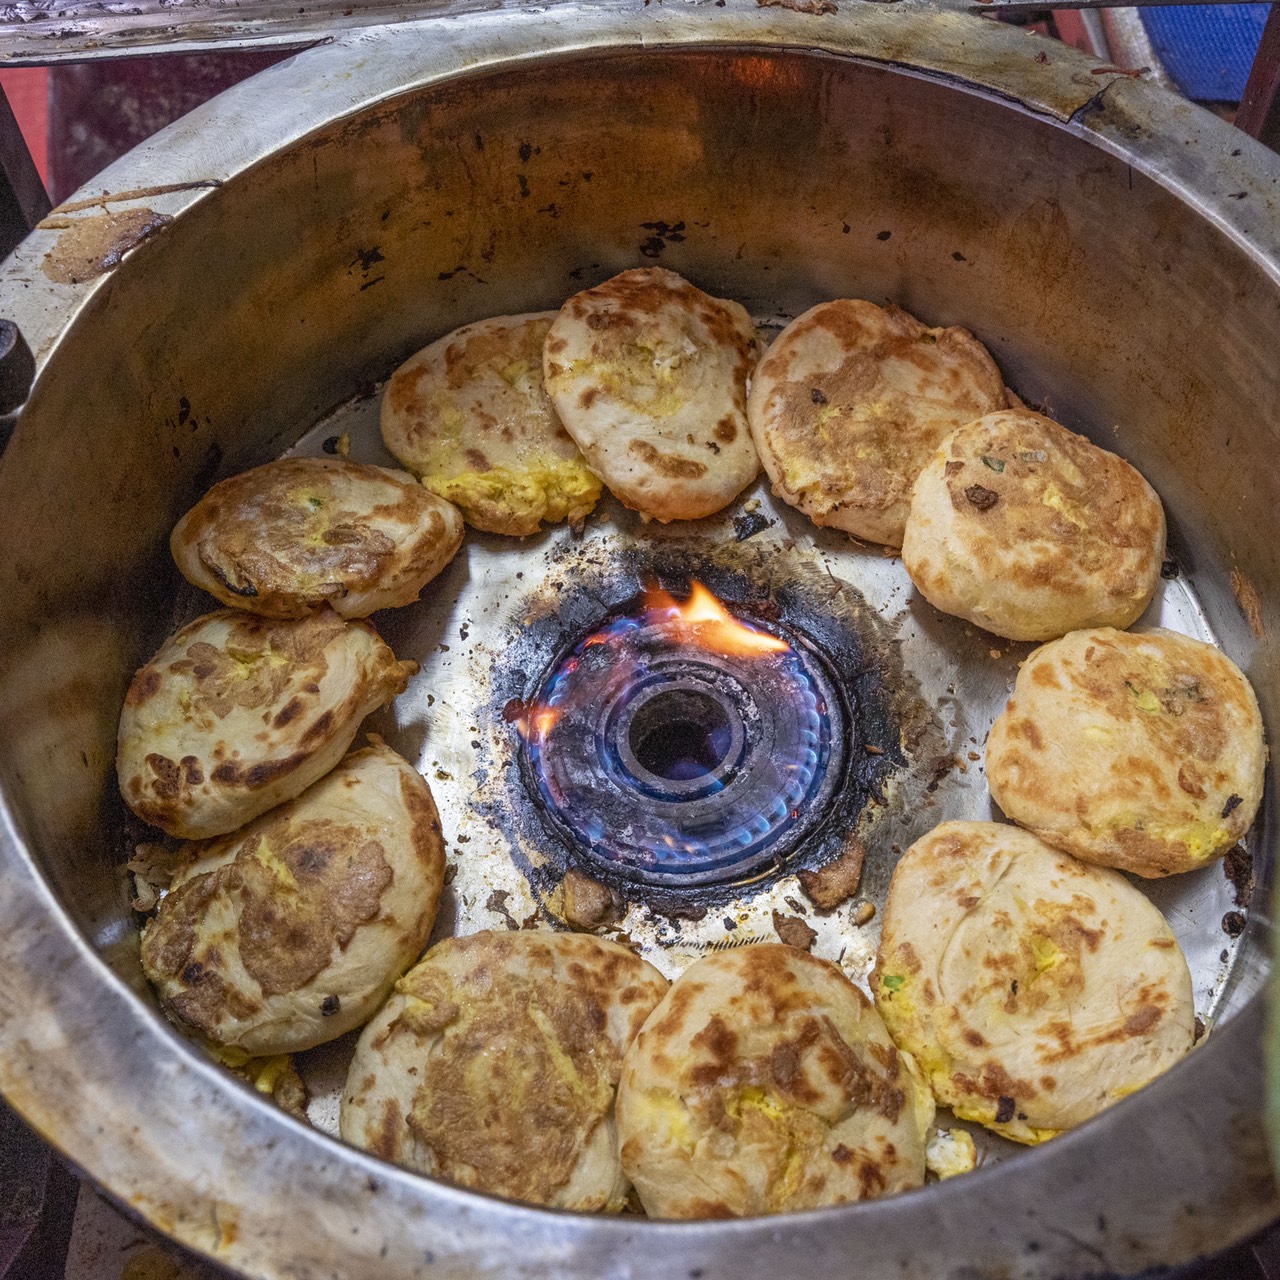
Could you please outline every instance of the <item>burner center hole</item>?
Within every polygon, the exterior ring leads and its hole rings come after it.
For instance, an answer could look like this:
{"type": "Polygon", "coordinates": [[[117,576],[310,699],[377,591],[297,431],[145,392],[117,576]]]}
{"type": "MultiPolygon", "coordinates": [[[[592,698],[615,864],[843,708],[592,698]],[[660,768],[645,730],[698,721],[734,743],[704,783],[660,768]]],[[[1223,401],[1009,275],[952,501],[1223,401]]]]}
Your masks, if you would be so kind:
{"type": "Polygon", "coordinates": [[[627,740],[637,762],[652,774],[669,781],[689,781],[709,775],[721,764],[730,748],[732,733],[727,713],[716,699],[706,694],[684,689],[675,689],[652,697],[637,712],[630,726],[627,740]]]}

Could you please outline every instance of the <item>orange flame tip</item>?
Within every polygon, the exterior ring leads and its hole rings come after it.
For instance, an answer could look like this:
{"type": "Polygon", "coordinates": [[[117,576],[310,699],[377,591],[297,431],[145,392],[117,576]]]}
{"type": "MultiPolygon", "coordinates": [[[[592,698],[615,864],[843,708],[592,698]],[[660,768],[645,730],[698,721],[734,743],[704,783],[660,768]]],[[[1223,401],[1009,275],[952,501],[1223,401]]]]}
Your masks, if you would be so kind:
{"type": "Polygon", "coordinates": [[[688,599],[682,604],[661,588],[651,588],[644,595],[645,610],[674,613],[673,624],[688,633],[686,639],[708,650],[734,656],[760,656],[788,651],[790,646],[785,640],[755,629],[737,620],[703,584],[693,581],[688,599]]]}

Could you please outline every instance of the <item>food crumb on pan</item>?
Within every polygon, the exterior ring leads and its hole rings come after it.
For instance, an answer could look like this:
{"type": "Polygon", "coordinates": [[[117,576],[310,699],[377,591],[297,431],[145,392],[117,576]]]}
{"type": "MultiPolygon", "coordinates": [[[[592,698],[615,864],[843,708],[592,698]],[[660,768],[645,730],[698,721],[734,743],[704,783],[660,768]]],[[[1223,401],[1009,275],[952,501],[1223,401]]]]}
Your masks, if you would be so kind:
{"type": "Polygon", "coordinates": [[[841,855],[816,871],[798,871],[797,876],[801,889],[821,912],[830,912],[857,892],[860,881],[865,849],[861,842],[855,838],[841,855]]]}
{"type": "Polygon", "coordinates": [[[609,924],[621,918],[625,914],[626,902],[617,890],[590,877],[575,868],[570,868],[562,882],[562,909],[565,920],[573,927],[590,930],[609,924]]]}
{"type": "Polygon", "coordinates": [[[926,1167],[929,1173],[941,1180],[972,1171],[977,1165],[977,1150],[972,1136],[963,1129],[937,1129],[930,1134],[926,1148],[926,1167]]]}
{"type": "Polygon", "coordinates": [[[805,951],[810,950],[818,935],[811,927],[798,917],[784,914],[774,910],[772,914],[773,927],[780,940],[787,945],[805,951]]]}
{"type": "Polygon", "coordinates": [[[1249,907],[1255,882],[1253,858],[1248,848],[1242,843],[1237,843],[1228,850],[1224,859],[1224,874],[1233,887],[1235,905],[1243,909],[1249,907]]]}

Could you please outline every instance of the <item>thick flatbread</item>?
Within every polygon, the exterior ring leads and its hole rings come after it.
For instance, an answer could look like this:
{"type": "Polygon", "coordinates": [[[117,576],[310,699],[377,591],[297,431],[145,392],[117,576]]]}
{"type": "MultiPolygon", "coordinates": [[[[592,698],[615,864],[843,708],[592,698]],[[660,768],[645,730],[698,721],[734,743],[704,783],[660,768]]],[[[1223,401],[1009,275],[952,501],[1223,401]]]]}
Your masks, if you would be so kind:
{"type": "Polygon", "coordinates": [[[760,467],[746,419],[747,382],[757,357],[757,339],[750,317],[739,303],[710,297],[673,272],[655,267],[627,271],[568,299],[552,325],[544,349],[544,381],[556,411],[593,470],[625,505],[659,521],[695,519],[721,510],[756,477],[760,467]]]}
{"type": "Polygon", "coordinates": [[[172,554],[184,577],[229,606],[272,617],[298,617],[328,605],[344,618],[362,618],[379,609],[410,604],[451,559],[462,542],[463,524],[460,512],[405,473],[339,459],[300,457],[275,461],[227,479],[214,486],[175,526],[170,539],[172,554]]]}
{"type": "Polygon", "coordinates": [[[601,485],[557,416],[543,385],[542,356],[545,339],[557,312],[496,317],[463,326],[426,347],[395,371],[388,383],[381,406],[381,433],[388,450],[434,493],[457,506],[468,524],[483,531],[516,536],[531,535],[545,522],[581,523],[599,500],[601,485]]]}
{"type": "Polygon", "coordinates": [[[615,1090],[624,1052],[668,985],[658,970],[617,944],[579,933],[489,932],[441,941],[396,986],[395,993],[362,1033],[348,1075],[339,1118],[343,1138],[394,1163],[485,1192],[558,1208],[618,1211],[629,1189],[619,1164],[614,1119],[615,1090]]]}
{"type": "Polygon", "coordinates": [[[1231,660],[1213,646],[1164,629],[1136,634],[1102,628],[1076,632],[1036,649],[1021,667],[1012,697],[989,731],[985,767],[992,796],[1008,816],[1050,843],[1088,861],[1152,878],[1194,869],[1224,855],[1250,828],[1262,797],[1267,756],[1259,707],[1249,682],[1231,660]]]}
{"type": "Polygon", "coordinates": [[[1154,905],[1118,873],[1079,862],[1015,826],[976,822],[946,822],[912,845],[901,858],[891,882],[872,987],[877,1007],[898,1046],[913,1055],[927,1076],[939,1103],[1016,1141],[1034,1145],[1075,1126],[1152,1080],[1190,1050],[1194,1034],[1193,992],[1189,970],[1174,935],[1154,905]]]}
{"type": "Polygon", "coordinates": [[[1016,640],[1047,640],[1086,626],[1128,627],[1143,613],[1158,583],[1165,546],[1165,518],[1160,500],[1146,480],[1127,462],[1043,416],[1024,409],[992,413],[949,434],[916,479],[902,550],[903,563],[916,587],[935,608],[970,621],[998,636],[1016,640]]]}
{"type": "Polygon", "coordinates": [[[650,1216],[670,1218],[728,1217],[806,1209],[888,1194],[921,1185],[925,1172],[925,1134],[934,1113],[927,1089],[905,1056],[896,1050],[872,1005],[835,966],[788,946],[763,943],[711,954],[687,969],[653,1013],[625,1058],[618,1096],[618,1133],[623,1167],[650,1216]]]}
{"type": "Polygon", "coordinates": [[[363,1023],[382,1004],[393,984],[424,948],[433,926],[444,875],[444,846],[435,805],[426,782],[408,763],[375,739],[371,747],[353,753],[299,798],[267,814],[240,832],[184,848],[185,864],[142,935],[142,964],[169,1015],[216,1045],[237,1048],[254,1056],[296,1052],[335,1038],[363,1023]]]}
{"type": "Polygon", "coordinates": [[[118,732],[117,775],[123,799],[139,817],[182,839],[200,839],[230,832],[298,794],[330,770],[346,752],[365,716],[402,692],[418,664],[398,661],[368,622],[345,622],[327,607],[314,615],[292,620],[268,619],[234,610],[221,610],[196,620],[170,638],[135,675],[126,694],[118,732]]]}
{"type": "Polygon", "coordinates": [[[956,427],[1007,405],[1001,374],[984,346],[963,327],[930,328],[897,306],[881,308],[868,301],[843,299],[817,305],[790,323],[769,348],[754,374],[748,405],[751,432],[776,494],[820,525],[838,528],[871,542],[901,546],[913,482],[944,436],[956,427]]]}

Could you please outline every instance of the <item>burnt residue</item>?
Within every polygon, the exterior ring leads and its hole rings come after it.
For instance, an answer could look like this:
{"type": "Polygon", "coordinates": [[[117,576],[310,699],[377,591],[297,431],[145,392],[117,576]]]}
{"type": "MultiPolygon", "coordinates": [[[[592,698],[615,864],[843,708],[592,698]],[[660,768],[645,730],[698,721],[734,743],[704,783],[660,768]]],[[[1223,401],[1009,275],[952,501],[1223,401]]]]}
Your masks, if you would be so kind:
{"type": "Polygon", "coordinates": [[[129,202],[192,190],[215,189],[222,185],[222,179],[208,179],[187,182],[157,185],[104,194],[76,201],[61,204],[41,223],[40,227],[56,226],[59,218],[64,215],[93,208],[106,209],[109,205],[129,202]]]}
{"type": "Polygon", "coordinates": [[[512,931],[520,928],[520,924],[514,918],[508,908],[509,891],[500,889],[494,889],[485,903],[487,909],[501,916],[512,931]]]}
{"type": "Polygon", "coordinates": [[[536,803],[521,768],[518,724],[536,695],[544,672],[610,614],[626,608],[652,582],[682,599],[697,580],[743,617],[771,620],[804,637],[822,657],[844,696],[851,743],[873,742],[878,751],[850,750],[825,822],[785,858],[745,882],[682,887],[677,891],[625,882],[595,863],[583,868],[679,928],[679,924],[729,904],[739,905],[775,885],[781,876],[800,870],[817,870],[846,854],[855,842],[863,814],[889,792],[891,779],[920,762],[911,756],[937,737],[921,722],[930,718],[903,666],[892,630],[849,584],[835,580],[817,559],[767,543],[700,543],[657,537],[635,546],[605,550],[593,539],[566,549],[551,577],[529,592],[520,626],[496,648],[503,656],[493,669],[489,705],[478,714],[506,727],[504,757],[493,762],[495,782],[472,802],[478,816],[504,835],[514,861],[539,901],[548,901],[578,856],[536,803]]]}
{"type": "Polygon", "coordinates": [[[774,522],[758,510],[753,512],[745,512],[734,517],[733,522],[736,541],[743,542],[770,527],[774,522]]]}
{"type": "Polygon", "coordinates": [[[84,283],[110,271],[120,264],[125,254],[173,220],[169,215],[142,208],[121,212],[71,218],[47,219],[43,225],[62,232],[42,263],[44,274],[54,282],[64,284],[84,283]]]}
{"type": "Polygon", "coordinates": [[[625,917],[627,904],[622,895],[614,888],[571,868],[564,877],[562,888],[561,917],[572,927],[585,930],[592,930],[610,926],[625,917]]]}
{"type": "Polygon", "coordinates": [[[456,276],[462,274],[470,276],[472,280],[479,284],[488,283],[485,279],[480,277],[464,264],[460,264],[450,270],[437,273],[437,280],[444,282],[452,279],[456,276]]]}
{"type": "Polygon", "coordinates": [[[838,12],[838,6],[835,0],[757,0],[758,7],[779,7],[789,9],[794,12],[818,16],[833,14],[838,12]]]}
{"type": "Polygon", "coordinates": [[[685,238],[685,224],[683,219],[670,224],[664,220],[656,220],[640,224],[642,229],[651,233],[639,244],[639,251],[642,256],[655,260],[660,257],[668,244],[684,242],[685,238]]]}
{"type": "Polygon", "coordinates": [[[1233,887],[1235,906],[1246,910],[1250,904],[1255,883],[1253,855],[1243,843],[1238,843],[1228,850],[1223,862],[1224,874],[1233,887]]]}
{"type": "Polygon", "coordinates": [[[357,248],[356,255],[351,264],[351,268],[359,268],[366,276],[375,264],[385,261],[384,256],[377,245],[367,249],[357,248]]]}
{"type": "Polygon", "coordinates": [[[845,852],[816,871],[800,870],[797,877],[803,891],[820,913],[828,914],[853,896],[858,890],[865,850],[860,840],[852,839],[845,852]]]}
{"type": "Polygon", "coordinates": [[[689,894],[671,894],[659,891],[650,895],[650,899],[646,904],[651,914],[675,922],[683,920],[693,922],[701,921],[707,916],[709,908],[706,903],[694,900],[689,894]]]}

